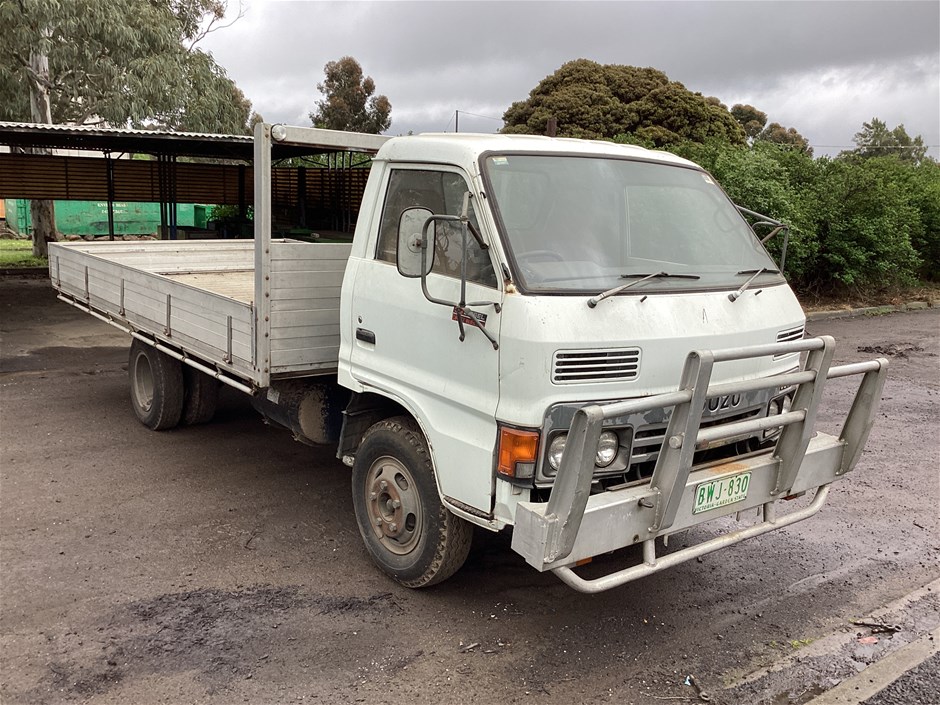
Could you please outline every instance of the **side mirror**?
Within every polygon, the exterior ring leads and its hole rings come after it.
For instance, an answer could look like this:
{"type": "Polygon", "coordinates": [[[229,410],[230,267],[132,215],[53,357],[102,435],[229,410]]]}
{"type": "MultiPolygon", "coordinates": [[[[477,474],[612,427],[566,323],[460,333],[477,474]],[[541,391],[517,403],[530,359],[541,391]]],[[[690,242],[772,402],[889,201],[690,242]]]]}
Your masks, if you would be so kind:
{"type": "MultiPolygon", "coordinates": [[[[401,213],[399,221],[396,257],[398,271],[404,276],[415,278],[427,275],[432,270],[435,250],[433,246],[427,248],[428,253],[425,270],[421,270],[423,229],[428,220],[433,214],[429,209],[418,207],[413,207],[405,210],[401,213]]],[[[434,230],[433,225],[430,229],[430,237],[433,237],[434,230]]]]}

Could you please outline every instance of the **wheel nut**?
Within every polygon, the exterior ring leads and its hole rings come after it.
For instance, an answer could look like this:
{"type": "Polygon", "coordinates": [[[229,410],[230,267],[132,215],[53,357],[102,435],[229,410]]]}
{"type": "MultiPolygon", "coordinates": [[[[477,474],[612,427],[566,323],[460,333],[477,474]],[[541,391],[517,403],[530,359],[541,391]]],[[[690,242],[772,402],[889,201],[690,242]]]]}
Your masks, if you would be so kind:
{"type": "Polygon", "coordinates": [[[379,517],[375,517],[374,522],[376,526],[381,526],[383,522],[383,520],[379,517]]]}
{"type": "Polygon", "coordinates": [[[380,488],[383,492],[387,489],[388,485],[387,481],[383,480],[380,483],[380,488]]]}
{"type": "Polygon", "coordinates": [[[393,509],[397,509],[401,507],[401,503],[399,499],[394,499],[390,501],[390,505],[393,509]]]}
{"type": "Polygon", "coordinates": [[[377,493],[373,492],[371,492],[369,496],[370,501],[375,501],[377,498],[377,493]]]}
{"type": "Polygon", "coordinates": [[[392,523],[393,524],[390,524],[389,529],[392,533],[397,532],[398,528],[396,523],[392,523]]]}

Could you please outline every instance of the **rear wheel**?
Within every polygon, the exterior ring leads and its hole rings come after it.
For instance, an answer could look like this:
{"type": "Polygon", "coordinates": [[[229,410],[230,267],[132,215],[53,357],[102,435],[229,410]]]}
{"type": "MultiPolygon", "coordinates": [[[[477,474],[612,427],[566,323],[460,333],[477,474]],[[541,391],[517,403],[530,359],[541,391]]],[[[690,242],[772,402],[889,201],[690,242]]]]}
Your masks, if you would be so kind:
{"type": "Polygon", "coordinates": [[[134,338],[131,345],[129,358],[128,371],[130,382],[132,407],[140,422],[152,430],[166,430],[177,426],[182,414],[184,390],[181,362],[134,338]]]}
{"type": "Polygon", "coordinates": [[[184,390],[184,396],[181,422],[186,425],[194,425],[208,423],[214,417],[217,407],[219,394],[220,382],[216,379],[186,364],[183,368],[184,390]]]}
{"type": "Polygon", "coordinates": [[[356,455],[352,474],[354,507],[361,535],[373,560],[383,571],[405,586],[415,588],[433,585],[448,578],[462,566],[470,549],[473,526],[449,512],[441,503],[425,439],[413,421],[405,417],[397,417],[374,424],[365,434],[356,455]]]}

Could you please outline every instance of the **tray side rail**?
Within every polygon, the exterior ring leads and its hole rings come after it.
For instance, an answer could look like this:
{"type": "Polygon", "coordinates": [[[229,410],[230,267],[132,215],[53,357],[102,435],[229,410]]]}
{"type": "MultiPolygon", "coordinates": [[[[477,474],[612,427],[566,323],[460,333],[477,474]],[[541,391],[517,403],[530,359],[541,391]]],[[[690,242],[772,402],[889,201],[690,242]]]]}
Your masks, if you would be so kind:
{"type": "Polygon", "coordinates": [[[93,243],[50,243],[49,270],[53,287],[59,292],[59,298],[89,312],[131,334],[158,343],[182,356],[194,358],[249,388],[257,386],[254,362],[255,354],[255,318],[253,305],[112,259],[113,253],[98,254],[93,243]]]}

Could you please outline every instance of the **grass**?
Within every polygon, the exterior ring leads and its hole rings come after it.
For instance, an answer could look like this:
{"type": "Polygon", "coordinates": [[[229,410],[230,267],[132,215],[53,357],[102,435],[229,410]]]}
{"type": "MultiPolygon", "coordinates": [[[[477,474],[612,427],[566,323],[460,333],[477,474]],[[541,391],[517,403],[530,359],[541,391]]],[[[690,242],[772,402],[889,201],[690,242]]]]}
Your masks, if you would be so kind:
{"type": "Polygon", "coordinates": [[[47,266],[47,260],[44,258],[34,257],[32,253],[32,242],[29,240],[14,240],[4,239],[0,241],[0,268],[43,267],[47,266]]]}

